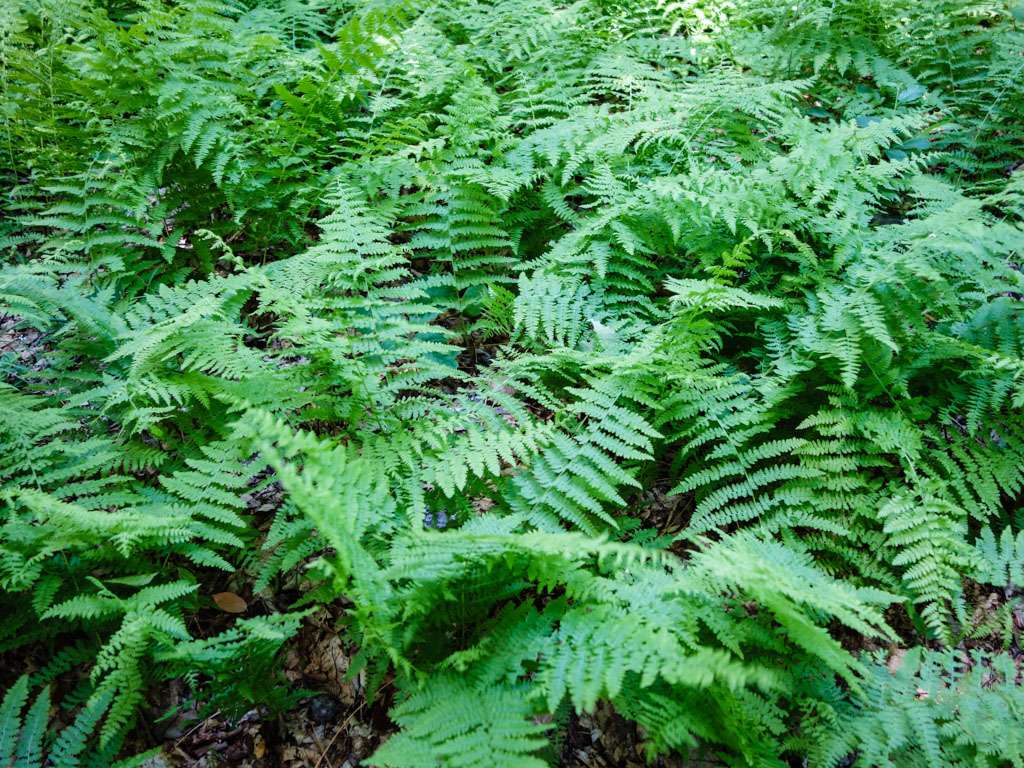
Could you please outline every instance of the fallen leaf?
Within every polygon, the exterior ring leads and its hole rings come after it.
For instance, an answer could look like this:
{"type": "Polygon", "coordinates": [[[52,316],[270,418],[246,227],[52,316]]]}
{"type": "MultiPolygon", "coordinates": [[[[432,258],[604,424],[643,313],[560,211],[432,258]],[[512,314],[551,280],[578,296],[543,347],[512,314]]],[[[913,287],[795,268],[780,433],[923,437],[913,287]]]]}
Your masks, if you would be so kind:
{"type": "Polygon", "coordinates": [[[238,595],[232,592],[221,592],[213,595],[213,599],[216,605],[222,610],[229,613],[242,613],[246,611],[247,607],[246,601],[238,595]]]}
{"type": "Polygon", "coordinates": [[[262,759],[266,752],[266,744],[261,734],[257,734],[254,741],[254,756],[258,759],[262,759]]]}

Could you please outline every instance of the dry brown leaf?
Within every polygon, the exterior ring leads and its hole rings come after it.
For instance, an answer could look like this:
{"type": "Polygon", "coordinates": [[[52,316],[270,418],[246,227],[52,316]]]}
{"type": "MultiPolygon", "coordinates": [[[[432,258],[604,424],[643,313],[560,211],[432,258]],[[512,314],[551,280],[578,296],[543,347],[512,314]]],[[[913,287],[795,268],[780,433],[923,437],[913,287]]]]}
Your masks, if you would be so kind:
{"type": "Polygon", "coordinates": [[[471,503],[474,509],[477,514],[484,514],[496,505],[493,499],[486,497],[479,497],[472,499],[471,503]]]}
{"type": "Polygon", "coordinates": [[[229,613],[242,613],[246,611],[247,607],[247,602],[238,595],[232,592],[220,592],[214,594],[212,598],[216,605],[222,610],[229,613]]]}

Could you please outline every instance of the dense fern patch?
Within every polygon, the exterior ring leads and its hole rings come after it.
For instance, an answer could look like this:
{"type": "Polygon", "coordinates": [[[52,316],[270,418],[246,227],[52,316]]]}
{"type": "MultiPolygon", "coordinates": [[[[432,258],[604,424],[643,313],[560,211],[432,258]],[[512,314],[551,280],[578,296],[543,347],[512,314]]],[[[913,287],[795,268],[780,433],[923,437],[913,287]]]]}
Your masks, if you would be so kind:
{"type": "Polygon", "coordinates": [[[367,762],[380,767],[555,765],[566,718],[606,705],[640,726],[649,760],[673,753],[738,766],[1024,766],[1021,633],[1024,628],[1024,168],[1024,7],[1005,0],[476,0],[333,2],[318,0],[13,0],[0,7],[0,247],[0,611],[0,766],[140,765],[140,713],[155,691],[183,680],[201,711],[285,710],[303,695],[280,674],[282,650],[318,605],[339,609],[369,696],[386,697],[396,730],[367,762]],[[208,632],[196,621],[226,578],[255,598],[302,584],[293,606],[273,598],[208,632]],[[252,502],[271,486],[283,500],[269,514],[252,502]]]}

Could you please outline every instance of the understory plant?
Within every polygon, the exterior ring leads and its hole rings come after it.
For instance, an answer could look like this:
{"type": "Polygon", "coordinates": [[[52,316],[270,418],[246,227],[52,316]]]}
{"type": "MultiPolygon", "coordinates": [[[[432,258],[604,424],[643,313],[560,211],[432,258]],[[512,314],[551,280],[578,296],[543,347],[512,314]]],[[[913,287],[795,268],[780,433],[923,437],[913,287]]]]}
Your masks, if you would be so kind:
{"type": "Polygon", "coordinates": [[[566,720],[605,705],[640,726],[648,761],[670,754],[735,766],[1024,766],[1024,703],[1019,670],[1024,554],[1024,223],[1024,7],[1002,0],[577,0],[122,0],[11,0],[0,9],[0,665],[0,766],[135,766],[149,757],[139,718],[154,694],[180,678],[202,711],[287,710],[301,695],[282,674],[282,651],[317,607],[331,606],[370,696],[388,702],[395,731],[366,762],[379,767],[556,765],[566,720]],[[224,584],[253,598],[248,616],[203,624],[224,584]]]}

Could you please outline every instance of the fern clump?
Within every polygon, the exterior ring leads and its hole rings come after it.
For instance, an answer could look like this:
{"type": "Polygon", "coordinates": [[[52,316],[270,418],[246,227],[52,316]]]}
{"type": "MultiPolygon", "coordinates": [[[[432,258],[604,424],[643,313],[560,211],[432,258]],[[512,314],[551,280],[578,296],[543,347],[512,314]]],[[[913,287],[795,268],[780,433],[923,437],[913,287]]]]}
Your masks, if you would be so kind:
{"type": "Polygon", "coordinates": [[[334,612],[366,694],[389,709],[393,728],[368,765],[557,765],[566,719],[607,706],[641,726],[648,760],[670,753],[741,766],[1019,765],[1021,589],[1024,554],[1024,206],[1021,7],[999,0],[704,0],[676,3],[629,0],[373,0],[369,2],[11,0],[0,13],[0,402],[0,765],[134,765],[158,747],[138,717],[171,680],[185,681],[201,713],[282,712],[305,695],[282,676],[282,650],[321,607],[334,612]],[[246,613],[205,626],[226,589],[246,613]]]}

